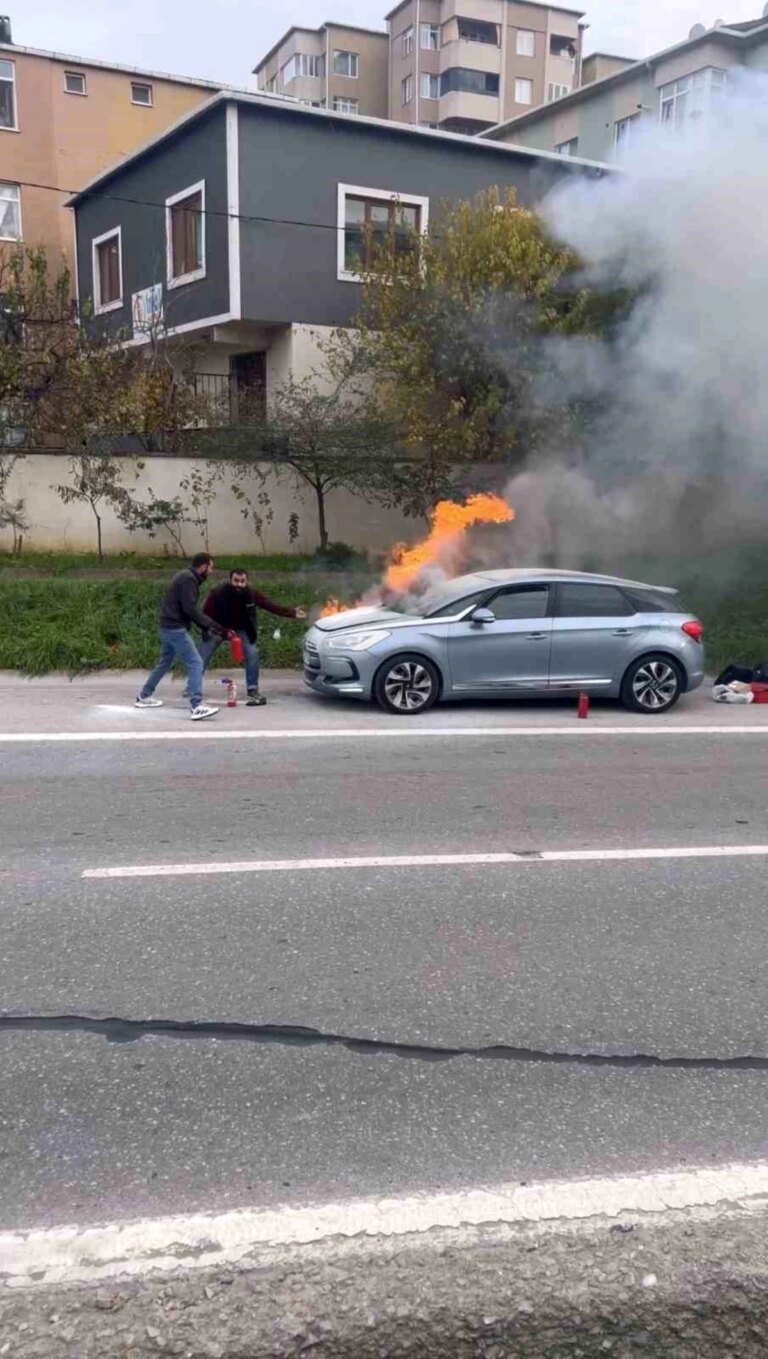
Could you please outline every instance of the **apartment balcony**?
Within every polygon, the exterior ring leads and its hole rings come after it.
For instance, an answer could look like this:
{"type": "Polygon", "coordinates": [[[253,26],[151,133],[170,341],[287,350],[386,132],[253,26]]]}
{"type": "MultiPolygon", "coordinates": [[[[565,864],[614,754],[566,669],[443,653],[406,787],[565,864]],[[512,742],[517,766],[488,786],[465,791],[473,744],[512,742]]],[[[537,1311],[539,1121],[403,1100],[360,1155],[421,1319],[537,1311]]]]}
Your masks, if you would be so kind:
{"type": "Polygon", "coordinates": [[[439,100],[439,121],[442,125],[447,119],[457,119],[461,121],[476,120],[493,125],[501,120],[499,96],[477,94],[461,91],[452,91],[441,96],[439,100]]]}
{"type": "Polygon", "coordinates": [[[441,7],[441,19],[443,23],[455,18],[468,18],[480,20],[492,23],[501,24],[504,17],[504,7],[500,0],[443,0],[441,7]]]}
{"type": "Polygon", "coordinates": [[[465,39],[458,39],[446,43],[440,50],[440,70],[443,71],[453,67],[457,67],[499,74],[501,70],[501,52],[499,47],[487,43],[470,41],[465,39]]]}

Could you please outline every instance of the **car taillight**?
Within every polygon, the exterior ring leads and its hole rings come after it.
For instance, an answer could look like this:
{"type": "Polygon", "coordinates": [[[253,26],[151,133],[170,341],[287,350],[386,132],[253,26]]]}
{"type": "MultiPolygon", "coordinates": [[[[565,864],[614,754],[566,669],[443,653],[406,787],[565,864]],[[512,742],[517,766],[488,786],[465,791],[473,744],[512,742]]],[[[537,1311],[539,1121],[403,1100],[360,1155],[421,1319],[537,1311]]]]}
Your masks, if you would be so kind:
{"type": "Polygon", "coordinates": [[[686,621],[682,626],[682,630],[695,641],[700,643],[702,638],[704,629],[702,623],[696,620],[686,621]]]}

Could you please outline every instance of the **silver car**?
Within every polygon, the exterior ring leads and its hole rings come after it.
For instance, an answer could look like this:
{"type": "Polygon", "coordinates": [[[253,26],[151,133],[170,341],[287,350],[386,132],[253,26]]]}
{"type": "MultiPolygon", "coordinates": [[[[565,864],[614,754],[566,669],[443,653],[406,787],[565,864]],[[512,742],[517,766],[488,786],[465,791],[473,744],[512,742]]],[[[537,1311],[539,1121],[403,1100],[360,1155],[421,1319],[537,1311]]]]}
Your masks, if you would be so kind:
{"type": "Polygon", "coordinates": [[[650,714],[667,712],[682,694],[700,686],[705,675],[701,623],[683,608],[675,590],[607,576],[557,570],[485,570],[457,578],[424,596],[420,603],[354,609],[319,619],[307,632],[304,645],[304,679],[314,692],[374,699],[388,712],[399,715],[423,713],[438,701],[520,695],[560,695],[573,691],[619,699],[630,710],[650,714]]]}

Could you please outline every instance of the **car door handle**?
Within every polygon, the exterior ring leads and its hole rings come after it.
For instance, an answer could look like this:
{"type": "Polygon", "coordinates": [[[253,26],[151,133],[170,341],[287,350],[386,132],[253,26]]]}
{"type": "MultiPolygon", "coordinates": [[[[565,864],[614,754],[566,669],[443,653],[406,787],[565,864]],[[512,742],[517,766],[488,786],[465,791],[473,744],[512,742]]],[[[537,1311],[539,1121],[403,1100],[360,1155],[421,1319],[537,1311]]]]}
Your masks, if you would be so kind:
{"type": "Polygon", "coordinates": [[[635,629],[629,628],[620,628],[613,631],[613,636],[624,636],[631,635],[635,629]]]}
{"type": "Polygon", "coordinates": [[[544,632],[534,632],[527,635],[527,640],[541,640],[545,638],[548,634],[544,632]]]}

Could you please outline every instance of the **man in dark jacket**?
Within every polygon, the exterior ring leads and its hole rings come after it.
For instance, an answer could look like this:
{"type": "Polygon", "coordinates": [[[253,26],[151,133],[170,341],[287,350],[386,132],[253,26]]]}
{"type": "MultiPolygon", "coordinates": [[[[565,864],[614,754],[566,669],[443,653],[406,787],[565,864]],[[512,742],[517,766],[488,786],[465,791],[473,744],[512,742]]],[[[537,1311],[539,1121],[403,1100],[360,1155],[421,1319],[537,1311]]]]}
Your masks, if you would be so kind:
{"type": "Polygon", "coordinates": [[[192,622],[207,633],[212,629],[217,635],[217,643],[226,632],[218,623],[203,613],[198,603],[201,584],[210,574],[213,568],[213,560],[208,553],[200,553],[192,558],[188,566],[174,577],[162,601],[159,620],[161,651],[159,662],[148,678],[136,698],[136,708],[162,707],[162,701],[153,696],[157,685],[171,669],[177,658],[186,668],[192,720],[201,720],[214,716],[219,709],[202,705],[203,660],[190,634],[192,622]]]}
{"type": "Polygon", "coordinates": [[[200,650],[204,670],[209,663],[224,634],[233,632],[242,642],[246,674],[247,706],[261,706],[267,702],[259,690],[259,657],[257,637],[257,608],[281,617],[302,619],[307,616],[303,609],[283,606],[249,587],[246,570],[237,567],[230,572],[228,581],[214,588],[204,602],[204,611],[212,631],[218,626],[218,632],[204,637],[200,650]]]}

